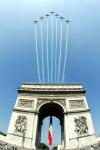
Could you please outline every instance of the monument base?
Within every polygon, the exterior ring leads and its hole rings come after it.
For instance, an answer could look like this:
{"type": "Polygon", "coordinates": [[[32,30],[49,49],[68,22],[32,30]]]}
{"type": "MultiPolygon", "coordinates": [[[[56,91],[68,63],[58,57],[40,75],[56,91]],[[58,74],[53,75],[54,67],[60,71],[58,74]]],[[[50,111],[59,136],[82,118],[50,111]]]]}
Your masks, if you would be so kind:
{"type": "MultiPolygon", "coordinates": [[[[64,148],[60,145],[58,145],[57,150],[100,150],[100,141],[96,142],[98,143],[91,143],[91,145],[83,146],[82,146],[75,148],[66,149],[64,148]]],[[[28,148],[18,146],[14,145],[12,145],[3,141],[0,141],[0,149],[9,150],[7,149],[12,150],[41,150],[39,149],[38,149],[34,147],[30,149],[28,148]]]]}

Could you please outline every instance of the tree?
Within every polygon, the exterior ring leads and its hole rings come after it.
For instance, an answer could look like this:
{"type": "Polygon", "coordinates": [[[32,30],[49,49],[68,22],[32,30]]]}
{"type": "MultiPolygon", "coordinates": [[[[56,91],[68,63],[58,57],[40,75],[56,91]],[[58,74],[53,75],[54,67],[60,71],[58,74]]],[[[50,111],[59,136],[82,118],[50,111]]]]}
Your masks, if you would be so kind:
{"type": "Polygon", "coordinates": [[[37,147],[37,148],[43,150],[41,149],[49,150],[49,147],[44,143],[40,143],[37,147]]]}
{"type": "Polygon", "coordinates": [[[52,148],[54,149],[52,150],[57,150],[57,146],[56,146],[52,148]]]}
{"type": "Polygon", "coordinates": [[[0,130],[0,134],[6,136],[6,134],[1,131],[0,130]]]}

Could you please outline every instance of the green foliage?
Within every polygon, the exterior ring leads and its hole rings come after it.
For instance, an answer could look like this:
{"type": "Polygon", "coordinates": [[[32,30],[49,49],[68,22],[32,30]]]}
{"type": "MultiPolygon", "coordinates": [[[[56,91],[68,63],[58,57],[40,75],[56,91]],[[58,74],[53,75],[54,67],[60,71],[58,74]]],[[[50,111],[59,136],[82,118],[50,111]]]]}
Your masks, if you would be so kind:
{"type": "Polygon", "coordinates": [[[52,150],[57,150],[57,146],[56,146],[52,148],[54,149],[52,150]]]}
{"type": "Polygon", "coordinates": [[[0,134],[6,136],[6,134],[0,131],[0,134]]]}
{"type": "Polygon", "coordinates": [[[42,143],[40,143],[37,148],[43,150],[41,149],[49,150],[49,148],[46,144],[42,143]]]}

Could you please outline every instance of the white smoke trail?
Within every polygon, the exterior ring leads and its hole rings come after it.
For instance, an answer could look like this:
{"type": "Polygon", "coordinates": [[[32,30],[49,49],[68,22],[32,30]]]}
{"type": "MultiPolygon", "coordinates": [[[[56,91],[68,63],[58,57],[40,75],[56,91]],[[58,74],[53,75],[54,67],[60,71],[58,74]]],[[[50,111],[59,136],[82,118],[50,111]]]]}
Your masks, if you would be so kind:
{"type": "Polygon", "coordinates": [[[57,24],[57,20],[58,18],[56,16],[56,41],[55,54],[55,81],[56,83],[57,73],[57,66],[56,68],[57,64],[57,42],[58,44],[57,40],[58,32],[57,31],[58,29],[57,24]]]}
{"type": "Polygon", "coordinates": [[[48,48],[48,16],[47,18],[47,29],[46,33],[47,39],[47,45],[46,43],[47,49],[47,69],[48,79],[47,79],[49,83],[49,61],[48,48]]]}
{"type": "Polygon", "coordinates": [[[51,82],[53,82],[52,74],[53,70],[53,14],[52,16],[52,37],[51,50],[51,82]]]}
{"type": "Polygon", "coordinates": [[[42,24],[43,20],[41,18],[41,45],[42,57],[42,71],[43,83],[44,81],[44,58],[43,45],[43,28],[42,24]]]}
{"type": "Polygon", "coordinates": [[[61,55],[62,43],[62,19],[61,21],[61,28],[60,32],[61,30],[60,39],[60,49],[59,58],[58,71],[58,75],[57,82],[59,82],[60,70],[61,59],[61,55]]]}
{"type": "Polygon", "coordinates": [[[68,22],[66,25],[66,46],[65,53],[64,64],[62,77],[62,82],[64,82],[65,69],[66,63],[67,54],[68,48],[68,22]]]}
{"type": "Polygon", "coordinates": [[[39,61],[38,51],[37,42],[37,27],[35,23],[35,37],[36,49],[36,54],[37,62],[37,66],[38,70],[37,68],[38,74],[39,82],[41,82],[40,72],[39,61]]]}

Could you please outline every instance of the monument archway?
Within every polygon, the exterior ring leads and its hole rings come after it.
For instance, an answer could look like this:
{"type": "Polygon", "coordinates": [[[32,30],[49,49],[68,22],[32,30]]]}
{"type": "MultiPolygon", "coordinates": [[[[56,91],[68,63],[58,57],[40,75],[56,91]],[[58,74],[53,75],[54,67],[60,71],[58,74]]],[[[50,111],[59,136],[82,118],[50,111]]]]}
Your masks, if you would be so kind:
{"type": "Polygon", "coordinates": [[[47,116],[51,115],[55,116],[60,119],[62,130],[61,129],[62,135],[62,149],[67,150],[82,147],[94,143],[95,139],[95,134],[92,122],[92,120],[89,107],[88,106],[85,94],[86,90],[82,85],[78,83],[54,84],[47,84],[23,83],[18,89],[18,95],[13,111],[11,119],[9,125],[6,139],[7,143],[12,144],[17,146],[36,150],[37,146],[40,141],[41,133],[41,126],[43,118],[47,116]]]}
{"type": "Polygon", "coordinates": [[[64,145],[64,109],[62,105],[56,102],[47,102],[43,104],[38,108],[38,118],[39,116],[38,121],[38,127],[37,132],[36,145],[38,146],[41,140],[41,133],[43,122],[43,121],[46,117],[51,116],[57,117],[60,121],[61,131],[61,142],[60,144],[64,145]]]}

